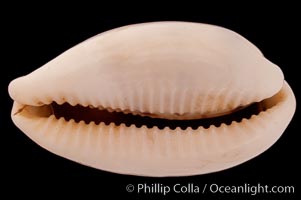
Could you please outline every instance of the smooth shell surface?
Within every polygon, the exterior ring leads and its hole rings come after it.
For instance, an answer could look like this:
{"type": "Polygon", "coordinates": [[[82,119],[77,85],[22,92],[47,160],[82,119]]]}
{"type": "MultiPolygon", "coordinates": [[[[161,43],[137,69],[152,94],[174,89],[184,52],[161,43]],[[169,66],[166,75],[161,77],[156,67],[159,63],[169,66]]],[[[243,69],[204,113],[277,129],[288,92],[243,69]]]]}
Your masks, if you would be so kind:
{"type": "Polygon", "coordinates": [[[239,35],[227,29],[215,26],[203,24],[178,22],[162,22],[128,26],[103,33],[85,41],[65,52],[39,69],[24,77],[17,79],[10,84],[10,95],[20,103],[28,105],[50,104],[52,100],[58,103],[68,102],[74,105],[80,103],[81,105],[126,110],[157,117],[187,119],[202,118],[222,115],[240,106],[244,106],[254,102],[258,102],[275,94],[281,89],[283,82],[283,75],[280,69],[265,58],[255,46],[239,35]],[[23,95],[24,89],[31,95],[23,95]]]}
{"type": "Polygon", "coordinates": [[[183,22],[157,22],[126,26],[103,33],[89,39],[68,50],[42,67],[27,75],[16,79],[9,86],[9,92],[14,102],[12,117],[15,124],[29,137],[43,147],[56,154],[77,162],[100,169],[118,173],[149,176],[180,176],[209,173],[229,168],[246,161],[265,151],[280,137],[292,118],[295,108],[295,100],[292,90],[286,82],[279,67],[268,61],[256,47],[240,35],[227,29],[211,25],[183,22]],[[219,126],[212,125],[208,128],[200,127],[196,129],[188,128],[184,130],[180,128],[172,129],[168,128],[160,129],[156,126],[152,128],[120,125],[91,122],[87,124],[82,121],[76,122],[72,119],[68,121],[63,118],[57,119],[47,105],[53,102],[96,107],[167,119],[197,119],[225,115],[250,104],[261,101],[268,109],[239,122],[234,121],[228,125],[223,123],[219,126]]]}

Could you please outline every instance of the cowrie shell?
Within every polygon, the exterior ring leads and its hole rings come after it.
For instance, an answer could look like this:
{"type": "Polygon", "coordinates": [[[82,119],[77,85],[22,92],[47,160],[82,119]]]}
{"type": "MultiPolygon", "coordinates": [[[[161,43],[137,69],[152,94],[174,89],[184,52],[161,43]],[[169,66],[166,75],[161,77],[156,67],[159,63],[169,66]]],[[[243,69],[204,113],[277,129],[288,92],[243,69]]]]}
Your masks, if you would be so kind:
{"type": "Polygon", "coordinates": [[[221,27],[204,24],[184,22],[155,22],[126,26],[102,33],[87,40],[66,51],[40,68],[25,76],[13,80],[9,86],[9,93],[14,102],[12,117],[15,124],[29,137],[41,146],[56,154],[91,167],[118,173],[148,176],[182,176],[208,173],[229,168],[246,161],[261,153],[274,144],[284,131],[294,114],[296,102],[292,90],[286,82],[280,68],[266,59],[255,46],[237,33],[221,27]],[[251,104],[262,108],[248,116],[242,115],[240,120],[222,121],[231,115],[247,109],[251,104]],[[197,127],[189,126],[190,121],[208,119],[212,120],[221,119],[218,125],[214,123],[204,126],[200,123],[197,127]],[[159,127],[155,122],[151,127],[144,123],[159,120],[163,127],[159,127]],[[135,124],[140,118],[148,120],[139,125],[135,124]],[[163,124],[171,121],[175,124],[172,128],[163,124]],[[176,123],[188,122],[184,128],[176,123]],[[129,120],[125,124],[122,120],[129,120]]]}

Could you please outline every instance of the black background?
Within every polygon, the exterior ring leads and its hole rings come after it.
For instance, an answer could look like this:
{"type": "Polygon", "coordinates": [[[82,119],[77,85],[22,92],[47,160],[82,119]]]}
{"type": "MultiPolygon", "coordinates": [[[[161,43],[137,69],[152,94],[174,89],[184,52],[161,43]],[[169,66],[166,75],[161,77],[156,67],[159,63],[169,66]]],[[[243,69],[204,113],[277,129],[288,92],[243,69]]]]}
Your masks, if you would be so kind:
{"type": "MultiPolygon", "coordinates": [[[[134,199],[143,199],[146,194],[127,193],[125,189],[126,184],[148,183],[146,184],[159,183],[171,186],[177,183],[185,184],[192,183],[199,185],[215,183],[223,185],[261,184],[276,185],[295,185],[295,194],[257,195],[253,199],[264,199],[268,197],[272,199],[294,199],[300,191],[300,163],[299,137],[300,131],[300,113],[298,109],[292,121],[279,141],[263,154],[243,164],[221,172],[198,176],[166,178],[151,178],[121,175],[102,171],[83,166],[55,155],[43,149],[34,143],[15,127],[10,118],[10,111],[13,101],[8,97],[7,87],[10,81],[17,77],[24,75],[39,67],[69,48],[84,40],[101,32],[124,25],[144,22],[173,20],[199,22],[214,24],[228,28],[237,32],[245,37],[261,49],[266,57],[281,67],[288,82],[296,94],[297,106],[300,101],[300,80],[298,76],[300,45],[299,39],[300,31],[296,28],[300,23],[298,13],[294,10],[294,6],[274,8],[270,7],[262,9],[255,8],[247,11],[244,6],[232,10],[224,9],[223,12],[214,9],[206,13],[206,7],[200,7],[191,11],[184,8],[175,11],[171,7],[159,12],[157,10],[145,11],[146,5],[141,8],[130,11],[120,6],[121,12],[114,8],[109,9],[104,6],[92,6],[75,9],[58,5],[52,6],[47,5],[38,7],[34,6],[30,9],[21,6],[8,6],[1,15],[2,33],[2,59],[1,98],[1,146],[2,150],[1,167],[3,186],[2,191],[14,190],[10,195],[16,195],[22,188],[27,190],[21,194],[39,197],[37,190],[48,196],[59,197],[64,193],[71,197],[83,194],[99,199],[108,194],[113,196],[120,194],[125,198],[134,199]]],[[[185,194],[189,196],[177,194],[176,198],[219,199],[225,196],[219,194],[185,194]]],[[[224,195],[237,199],[254,197],[247,195],[239,195],[224,195]]],[[[165,198],[160,193],[154,196],[160,199],[165,198]]]]}

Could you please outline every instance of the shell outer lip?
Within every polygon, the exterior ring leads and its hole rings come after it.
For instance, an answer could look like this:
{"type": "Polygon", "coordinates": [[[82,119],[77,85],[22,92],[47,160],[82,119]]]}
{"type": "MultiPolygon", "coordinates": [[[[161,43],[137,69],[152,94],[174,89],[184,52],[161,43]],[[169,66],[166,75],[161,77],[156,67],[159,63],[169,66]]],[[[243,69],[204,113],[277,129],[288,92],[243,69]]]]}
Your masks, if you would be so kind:
{"type": "Polygon", "coordinates": [[[244,106],[250,103],[260,101],[275,94],[283,85],[283,74],[279,67],[265,59],[257,48],[247,40],[238,34],[221,27],[203,24],[182,22],[156,22],[124,27],[112,30],[87,40],[68,50],[42,67],[27,75],[12,81],[9,87],[10,96],[21,104],[32,105],[47,104],[54,100],[58,103],[66,101],[73,105],[80,102],[84,105],[101,105],[107,108],[137,111],[154,114],[163,113],[178,114],[182,115],[188,113],[190,117],[200,118],[192,115],[196,113],[203,115],[214,116],[216,111],[226,112],[240,106],[244,106]],[[31,94],[31,99],[27,98],[24,94],[24,90],[31,94]],[[253,81],[243,81],[252,75],[253,81]],[[90,78],[83,79],[82,74],[90,78]],[[229,51],[229,49],[236,49],[236,51],[229,51]],[[144,104],[145,100],[150,102],[144,104]],[[213,105],[208,105],[210,101],[213,105]],[[98,87],[104,85],[107,87],[98,87]]]}

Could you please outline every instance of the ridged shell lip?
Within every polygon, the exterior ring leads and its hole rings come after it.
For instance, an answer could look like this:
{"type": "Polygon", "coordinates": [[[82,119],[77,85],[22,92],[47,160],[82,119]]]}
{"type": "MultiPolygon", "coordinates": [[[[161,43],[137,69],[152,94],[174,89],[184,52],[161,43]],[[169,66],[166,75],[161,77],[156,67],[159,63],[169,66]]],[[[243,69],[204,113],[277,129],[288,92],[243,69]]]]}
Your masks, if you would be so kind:
{"type": "Polygon", "coordinates": [[[26,76],[17,79],[11,82],[9,91],[12,98],[22,104],[35,106],[55,102],[59,104],[67,102],[73,105],[80,104],[84,106],[88,106],[118,109],[134,113],[170,119],[193,119],[213,117],[231,112],[240,106],[245,106],[251,103],[258,102],[275,94],[281,89],[284,78],[280,68],[266,59],[256,47],[240,35],[224,28],[205,24],[178,22],[162,22],[160,23],[148,23],[116,29],[89,39],[73,47],[26,76]],[[24,91],[30,94],[31,98],[24,95],[24,91]]]}
{"type": "Polygon", "coordinates": [[[25,105],[21,104],[16,100],[18,106],[12,114],[13,115],[22,115],[29,118],[46,118],[53,115],[58,119],[62,117],[67,121],[73,120],[78,123],[82,121],[88,124],[92,122],[96,124],[103,122],[108,125],[108,124],[113,123],[117,125],[124,124],[129,127],[129,126],[134,125],[139,128],[144,125],[149,128],[151,128],[155,126],[161,129],[168,128],[175,129],[178,127],[184,130],[188,128],[196,129],[201,126],[207,128],[213,125],[217,127],[224,123],[225,124],[230,125],[233,121],[240,122],[244,119],[249,119],[253,115],[260,115],[260,113],[272,108],[284,99],[279,97],[281,92],[280,90],[278,93],[271,97],[259,102],[255,102],[250,105],[236,108],[221,115],[210,117],[206,116],[202,116],[198,119],[191,119],[181,118],[181,115],[172,119],[169,115],[168,118],[164,118],[164,112],[159,117],[157,114],[145,113],[137,111],[133,112],[128,110],[114,109],[109,108],[107,109],[101,106],[97,107],[93,107],[92,105],[86,106],[82,106],[80,102],[77,105],[73,106],[67,102],[58,104],[54,101],[50,104],[46,104],[39,106],[25,105]]]}

